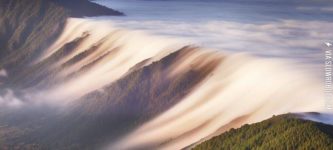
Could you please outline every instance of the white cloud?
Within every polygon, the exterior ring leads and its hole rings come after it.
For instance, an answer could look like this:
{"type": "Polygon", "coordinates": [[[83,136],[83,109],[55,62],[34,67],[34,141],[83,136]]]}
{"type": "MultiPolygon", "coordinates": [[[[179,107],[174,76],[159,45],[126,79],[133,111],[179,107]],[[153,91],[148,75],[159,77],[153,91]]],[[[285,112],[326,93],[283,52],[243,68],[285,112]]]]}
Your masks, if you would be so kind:
{"type": "Polygon", "coordinates": [[[19,107],[23,105],[23,103],[20,99],[16,97],[13,91],[9,89],[8,88],[5,92],[5,94],[1,96],[0,94],[0,106],[5,107],[19,107]]]}
{"type": "Polygon", "coordinates": [[[320,9],[322,10],[320,11],[329,12],[333,13],[333,7],[325,7],[320,9]]]}
{"type": "Polygon", "coordinates": [[[333,24],[333,22],[323,21],[290,20],[284,20],[261,23],[249,23],[226,21],[193,22],[186,22],[163,20],[140,20],[136,21],[124,20],[115,20],[113,21],[118,27],[142,30],[147,31],[151,33],[176,38],[183,39],[191,43],[200,45],[205,47],[212,48],[229,52],[247,52],[258,55],[270,56],[286,58],[291,58],[295,60],[306,61],[311,63],[315,62],[317,63],[322,61],[322,50],[325,42],[333,40],[333,32],[331,31],[333,24]]]}
{"type": "Polygon", "coordinates": [[[0,71],[0,77],[7,77],[8,75],[6,70],[2,69],[0,71]]]}
{"type": "Polygon", "coordinates": [[[331,6],[324,6],[326,7],[318,6],[298,6],[300,7],[296,7],[296,11],[297,10],[305,12],[316,12],[316,13],[320,12],[329,13],[333,13],[333,7],[331,6]]]}
{"type": "Polygon", "coordinates": [[[316,114],[306,113],[302,113],[298,114],[302,116],[301,117],[305,119],[314,121],[319,122],[326,123],[324,124],[329,124],[333,125],[333,119],[332,115],[333,116],[332,112],[328,112],[326,113],[316,114]]]}

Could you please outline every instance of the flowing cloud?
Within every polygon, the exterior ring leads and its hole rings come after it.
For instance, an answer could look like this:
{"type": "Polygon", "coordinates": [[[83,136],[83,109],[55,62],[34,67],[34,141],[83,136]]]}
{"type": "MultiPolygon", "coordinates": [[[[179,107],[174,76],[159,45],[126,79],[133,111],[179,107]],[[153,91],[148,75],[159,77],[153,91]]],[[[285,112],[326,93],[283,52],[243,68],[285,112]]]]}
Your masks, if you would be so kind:
{"type": "Polygon", "coordinates": [[[17,98],[12,90],[8,89],[6,91],[5,89],[4,95],[0,95],[0,106],[2,107],[6,107],[15,108],[19,107],[23,105],[23,101],[22,101],[18,98],[17,98]]]}
{"type": "MultiPolygon", "coordinates": [[[[133,149],[137,148],[146,149],[181,149],[193,143],[214,134],[222,127],[227,126],[237,128],[242,124],[258,122],[268,118],[274,115],[285,114],[289,112],[322,112],[327,110],[323,107],[324,101],[321,85],[319,82],[307,76],[306,72],[299,71],[288,67],[289,65],[278,60],[270,59],[262,59],[252,58],[248,56],[236,54],[226,57],[221,65],[217,67],[209,78],[175,106],[137,129],[119,142],[113,145],[108,149],[133,149]],[[246,117],[235,124],[229,124],[241,117],[246,117]]],[[[332,116],[327,117],[332,119],[332,116]]]]}
{"type": "Polygon", "coordinates": [[[120,10],[129,15],[125,17],[96,17],[96,19],[109,19],[118,27],[128,29],[143,30],[154,34],[168,36],[177,39],[183,39],[188,43],[232,53],[243,52],[248,52],[258,56],[288,58],[310,67],[317,70],[321,67],[324,44],[324,42],[333,40],[333,32],[330,30],[333,25],[332,15],[333,5],[332,1],[328,0],[321,0],[315,1],[307,0],[303,1],[293,0],[276,0],[270,1],[264,0],[244,1],[246,0],[226,1],[211,0],[207,1],[193,0],[165,1],[150,1],[140,0],[136,1],[128,0],[98,0],[97,3],[120,10]]]}
{"type": "Polygon", "coordinates": [[[288,20],[284,20],[262,23],[246,23],[227,21],[192,22],[194,23],[184,22],[159,20],[135,21],[117,20],[113,22],[119,27],[142,30],[155,34],[176,38],[181,38],[190,43],[197,44],[204,47],[207,47],[234,53],[239,52],[248,52],[256,55],[286,58],[291,58],[295,60],[306,61],[310,63],[321,63],[323,44],[325,41],[329,41],[333,39],[333,32],[331,32],[331,27],[333,26],[333,22],[324,21],[288,20]]]}

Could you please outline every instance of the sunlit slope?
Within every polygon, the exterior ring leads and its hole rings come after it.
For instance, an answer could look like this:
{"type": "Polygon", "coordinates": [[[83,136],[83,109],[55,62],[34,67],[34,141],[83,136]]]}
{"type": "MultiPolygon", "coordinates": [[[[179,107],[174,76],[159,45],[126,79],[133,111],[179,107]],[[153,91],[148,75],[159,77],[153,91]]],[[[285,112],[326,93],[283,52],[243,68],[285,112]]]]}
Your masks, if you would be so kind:
{"type": "Polygon", "coordinates": [[[233,129],[227,132],[213,138],[193,148],[193,150],[212,150],[235,149],[243,150],[250,149],[290,149],[297,150],[312,149],[329,150],[333,149],[333,126],[306,120],[299,119],[296,115],[287,114],[287,115],[276,116],[270,119],[257,123],[249,125],[245,125],[238,129],[233,129]]]}

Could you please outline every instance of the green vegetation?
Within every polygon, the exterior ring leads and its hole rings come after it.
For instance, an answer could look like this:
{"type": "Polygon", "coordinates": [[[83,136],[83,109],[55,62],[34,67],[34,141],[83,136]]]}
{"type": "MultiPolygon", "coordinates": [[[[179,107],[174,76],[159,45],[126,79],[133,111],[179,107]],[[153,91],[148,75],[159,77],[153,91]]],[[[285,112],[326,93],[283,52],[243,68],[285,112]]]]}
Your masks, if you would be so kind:
{"type": "Polygon", "coordinates": [[[245,125],[238,129],[232,129],[229,131],[211,139],[201,144],[194,148],[194,150],[248,150],[252,149],[257,150],[303,150],[333,150],[333,126],[306,120],[299,119],[294,115],[289,114],[287,115],[275,116],[272,118],[259,123],[257,123],[250,125],[245,125]]]}

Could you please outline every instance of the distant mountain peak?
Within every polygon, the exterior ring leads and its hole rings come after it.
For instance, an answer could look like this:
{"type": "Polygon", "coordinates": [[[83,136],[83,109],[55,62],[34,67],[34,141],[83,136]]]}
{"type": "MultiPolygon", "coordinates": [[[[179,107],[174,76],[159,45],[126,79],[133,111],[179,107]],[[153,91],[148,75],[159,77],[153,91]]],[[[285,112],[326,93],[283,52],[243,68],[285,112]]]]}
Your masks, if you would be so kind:
{"type": "Polygon", "coordinates": [[[106,15],[121,16],[125,14],[123,13],[104,6],[91,2],[87,0],[50,0],[64,7],[69,10],[72,17],[86,17],[95,16],[106,15]]]}

